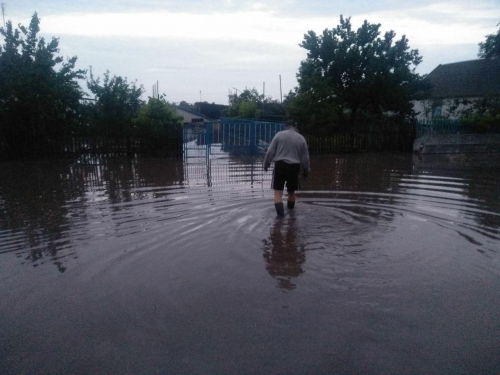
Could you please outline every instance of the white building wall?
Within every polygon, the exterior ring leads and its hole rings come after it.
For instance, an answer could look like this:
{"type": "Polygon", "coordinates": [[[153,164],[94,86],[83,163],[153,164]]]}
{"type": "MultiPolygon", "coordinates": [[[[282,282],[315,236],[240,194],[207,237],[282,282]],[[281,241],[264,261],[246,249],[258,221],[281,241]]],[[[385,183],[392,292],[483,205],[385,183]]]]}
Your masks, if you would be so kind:
{"type": "Polygon", "coordinates": [[[450,119],[458,119],[463,111],[472,107],[473,103],[477,98],[467,98],[463,99],[432,99],[428,100],[412,101],[414,111],[417,113],[416,120],[429,120],[435,117],[442,117],[450,119]]]}
{"type": "Polygon", "coordinates": [[[184,110],[180,108],[175,108],[176,114],[179,116],[183,117],[183,123],[192,123],[194,119],[199,121],[203,120],[203,122],[207,122],[208,120],[205,118],[198,115],[193,114],[184,110]]]}

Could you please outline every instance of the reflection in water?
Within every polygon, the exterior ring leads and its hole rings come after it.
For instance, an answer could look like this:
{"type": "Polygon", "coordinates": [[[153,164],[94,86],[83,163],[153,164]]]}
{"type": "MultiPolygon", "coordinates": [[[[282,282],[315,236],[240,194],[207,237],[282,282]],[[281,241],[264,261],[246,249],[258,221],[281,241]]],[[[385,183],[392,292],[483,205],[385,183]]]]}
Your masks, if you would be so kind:
{"type": "MultiPolygon", "coordinates": [[[[414,173],[423,177],[427,177],[433,183],[429,187],[438,193],[441,186],[449,186],[455,188],[460,197],[466,197],[485,212],[476,216],[475,219],[479,226],[485,228],[500,228],[500,157],[480,154],[470,154],[462,155],[426,155],[422,158],[413,157],[414,173]]],[[[425,188],[429,188],[428,184],[425,188]]]]}
{"type": "Polygon", "coordinates": [[[345,155],[328,155],[311,159],[311,167],[315,171],[325,171],[325,173],[313,173],[304,185],[305,191],[364,192],[384,193],[384,196],[374,195],[369,199],[373,201],[381,200],[397,207],[401,204],[401,198],[408,200],[419,200],[440,199],[432,205],[437,209],[441,206],[454,205],[453,209],[474,220],[480,226],[484,224],[487,228],[500,228],[500,162],[487,156],[480,158],[474,163],[466,163],[461,159],[445,158],[439,155],[423,161],[409,154],[349,154],[345,155]],[[472,213],[470,209],[473,205],[476,210],[472,213]]]}
{"type": "MultiPolygon", "coordinates": [[[[59,250],[66,247],[69,241],[64,239],[62,233],[72,220],[68,211],[67,202],[76,200],[84,195],[84,178],[80,173],[72,174],[65,162],[47,162],[38,163],[18,162],[2,163],[0,170],[0,237],[3,241],[0,252],[29,249],[27,253],[23,252],[18,255],[36,267],[43,262],[43,257],[50,257],[52,262],[58,267],[59,271],[64,272],[66,268],[62,266],[61,259],[58,255],[59,250]],[[12,238],[6,235],[8,231],[17,234],[12,238]]],[[[83,212],[76,206],[71,215],[78,215],[83,212]]],[[[73,253],[65,255],[71,257],[73,253]]]]}
{"type": "MultiPolygon", "coordinates": [[[[105,202],[115,204],[159,197],[162,193],[158,193],[150,187],[178,186],[182,185],[183,177],[182,162],[177,159],[160,160],[156,159],[115,159],[98,158],[72,161],[68,160],[33,162],[3,162],[0,167],[0,239],[2,243],[0,253],[21,251],[16,255],[38,268],[47,258],[63,273],[67,268],[62,264],[68,259],[78,259],[77,255],[71,251],[73,239],[66,238],[68,233],[79,233],[78,240],[85,238],[86,234],[77,230],[86,222],[99,220],[110,213],[99,212],[99,207],[89,210],[93,205],[105,202]]],[[[124,209],[119,205],[111,205],[110,210],[115,212],[124,209]]]]}
{"type": "Polygon", "coordinates": [[[278,286],[284,290],[291,290],[297,288],[292,280],[301,275],[304,271],[302,267],[305,261],[305,253],[304,244],[300,243],[298,237],[296,219],[294,216],[284,219],[277,218],[274,222],[271,229],[269,238],[263,240],[263,255],[266,262],[266,269],[272,277],[278,281],[278,286]]]}
{"type": "MultiPolygon", "coordinates": [[[[196,205],[209,201],[221,207],[249,195],[265,198],[271,194],[270,185],[271,173],[263,172],[260,158],[238,157],[222,157],[218,156],[207,165],[204,158],[180,159],[96,159],[31,162],[4,162],[0,167],[0,253],[14,252],[36,268],[48,259],[63,273],[66,269],[64,263],[79,256],[74,250],[74,244],[84,244],[100,236],[134,234],[142,225],[155,226],[163,220],[189,214],[193,211],[184,199],[190,193],[190,201],[196,205]],[[205,187],[210,190],[194,190],[205,187]]],[[[299,198],[316,197],[318,192],[330,192],[335,195],[352,192],[353,196],[348,205],[349,212],[357,215],[360,221],[374,216],[379,220],[391,220],[410,204],[419,210],[424,204],[426,212],[443,213],[448,217],[453,211],[467,219],[459,227],[497,237],[500,226],[500,186],[497,166],[485,165],[460,167],[460,163],[421,161],[404,154],[374,155],[361,154],[311,157],[313,172],[304,185],[305,192],[299,192],[299,198]],[[359,191],[378,194],[356,195],[359,191]]],[[[296,222],[274,224],[276,234],[292,231],[296,222]]],[[[268,241],[267,259],[274,259],[271,247],[273,243],[271,237],[268,241]]],[[[331,203],[322,201],[327,206],[331,203]]]]}
{"type": "Polygon", "coordinates": [[[222,158],[211,159],[207,164],[205,158],[198,158],[186,159],[184,162],[184,176],[186,184],[191,187],[197,186],[210,187],[217,187],[241,185],[247,186],[251,188],[259,187],[269,189],[272,173],[263,171],[262,164],[262,157],[254,157],[241,155],[222,158]]]}
{"type": "MultiPolygon", "coordinates": [[[[270,187],[271,173],[263,172],[260,158],[218,155],[207,165],[204,158],[180,159],[96,159],[31,162],[3,162],[0,171],[0,253],[14,252],[27,263],[37,267],[49,260],[63,273],[66,269],[65,262],[79,257],[74,250],[74,243],[84,244],[101,236],[134,234],[144,224],[155,226],[163,220],[180,216],[193,212],[184,199],[190,193],[192,202],[197,204],[209,201],[220,206],[229,204],[249,193],[264,198],[272,193],[270,187]],[[205,187],[210,190],[194,190],[205,187]]],[[[405,154],[360,155],[332,155],[310,158],[313,172],[304,185],[305,192],[299,192],[299,198],[315,197],[319,191],[334,194],[353,192],[353,197],[347,207],[363,221],[369,216],[391,221],[411,202],[418,209],[424,202],[428,212],[449,214],[455,212],[474,222],[459,223],[460,227],[497,237],[500,226],[500,186],[497,166],[485,165],[463,166],[459,163],[422,161],[405,154]],[[378,193],[359,196],[356,192],[369,192],[378,193]],[[395,207],[388,211],[382,207],[395,207]]],[[[292,230],[295,222],[286,224],[278,223],[277,233],[292,230]]],[[[269,246],[268,258],[273,260],[273,252],[269,246]]]]}

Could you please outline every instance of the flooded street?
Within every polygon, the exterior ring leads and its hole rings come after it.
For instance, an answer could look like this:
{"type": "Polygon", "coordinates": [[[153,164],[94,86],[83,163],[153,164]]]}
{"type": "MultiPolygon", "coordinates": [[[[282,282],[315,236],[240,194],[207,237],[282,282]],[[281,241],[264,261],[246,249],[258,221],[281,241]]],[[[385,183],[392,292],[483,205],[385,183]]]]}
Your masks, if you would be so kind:
{"type": "Polygon", "coordinates": [[[495,374],[500,372],[500,171],[498,164],[434,160],[421,160],[409,154],[354,154],[312,156],[310,178],[303,182],[294,211],[286,211],[284,219],[276,218],[270,187],[271,173],[262,172],[262,157],[215,157],[208,166],[203,158],[178,159],[91,159],[0,163],[0,374],[88,374],[92,373],[155,374],[275,373],[302,374],[495,374]]]}

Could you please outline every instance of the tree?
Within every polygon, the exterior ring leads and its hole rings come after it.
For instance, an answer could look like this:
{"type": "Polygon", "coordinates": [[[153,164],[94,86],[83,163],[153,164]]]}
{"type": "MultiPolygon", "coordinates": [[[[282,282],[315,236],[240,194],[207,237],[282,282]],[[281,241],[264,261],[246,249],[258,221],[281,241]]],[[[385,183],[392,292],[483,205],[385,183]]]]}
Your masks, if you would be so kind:
{"type": "Polygon", "coordinates": [[[330,30],[326,28],[320,36],[309,30],[300,46],[308,51],[306,60],[302,61],[297,76],[299,85],[285,100],[288,114],[310,124],[326,123],[335,118],[341,118],[348,114],[352,122],[360,116],[381,117],[390,111],[393,115],[404,117],[412,114],[412,106],[410,100],[417,92],[428,88],[428,83],[415,72],[415,68],[422,60],[417,50],[411,50],[405,36],[395,42],[395,31],[386,32],[381,39],[380,34],[380,24],[370,24],[365,20],[362,26],[354,32],[349,18],[340,17],[340,25],[330,30]]]}
{"type": "Polygon", "coordinates": [[[205,101],[206,102],[195,102],[194,106],[195,106],[198,111],[205,116],[213,120],[221,118],[223,110],[225,110],[227,106],[216,104],[212,102],[211,104],[205,101]]]}
{"type": "Polygon", "coordinates": [[[182,117],[177,116],[171,105],[162,96],[158,99],[149,96],[148,102],[139,109],[138,116],[134,121],[136,132],[138,136],[152,136],[160,134],[163,134],[173,138],[181,136],[182,124],[182,117]]]}
{"type": "Polygon", "coordinates": [[[179,103],[179,107],[196,111],[196,106],[187,102],[183,100],[179,103]]]}
{"type": "Polygon", "coordinates": [[[230,94],[228,98],[229,98],[229,107],[227,113],[229,117],[234,118],[240,117],[245,118],[253,118],[257,117],[258,113],[257,103],[261,100],[260,96],[255,88],[251,90],[246,89],[241,92],[239,96],[236,94],[230,94]]]}
{"type": "Polygon", "coordinates": [[[22,145],[27,149],[31,149],[44,143],[56,143],[63,133],[73,130],[78,116],[79,102],[83,95],[76,79],[84,79],[86,70],[75,70],[77,56],[67,59],[66,63],[63,58],[57,55],[59,39],[54,37],[47,43],[44,38],[38,37],[40,20],[35,12],[28,28],[19,24],[19,29],[13,29],[12,22],[8,21],[5,28],[0,28],[0,33],[4,38],[4,45],[0,46],[0,131],[10,145],[14,146],[19,138],[23,139],[22,145]]]}
{"type": "Polygon", "coordinates": [[[262,120],[272,120],[279,121],[283,119],[283,106],[276,100],[274,100],[270,97],[265,97],[264,95],[260,95],[254,87],[252,90],[245,89],[238,95],[233,94],[229,95],[229,107],[227,113],[228,116],[234,118],[254,118],[262,120]]]}
{"type": "MultiPolygon", "coordinates": [[[[479,43],[479,51],[478,56],[482,58],[490,59],[491,58],[500,57],[500,27],[496,34],[491,34],[486,36],[486,40],[479,43]]],[[[499,24],[496,26],[500,26],[500,22],[499,24]]]]}
{"type": "Polygon", "coordinates": [[[115,75],[110,78],[110,72],[107,70],[101,83],[100,78],[95,79],[93,75],[92,68],[90,68],[90,79],[87,83],[88,89],[95,95],[95,101],[92,105],[90,125],[99,133],[112,137],[119,137],[131,134],[133,127],[133,119],[138,116],[139,110],[144,103],[141,99],[144,89],[142,85],[137,87],[135,82],[128,83],[127,78],[123,78],[115,75]]]}
{"type": "Polygon", "coordinates": [[[185,101],[181,101],[178,106],[182,108],[198,112],[212,120],[220,119],[223,115],[224,111],[227,109],[227,105],[222,105],[216,104],[212,102],[211,104],[205,101],[203,102],[195,102],[194,104],[190,104],[185,101]]]}
{"type": "Polygon", "coordinates": [[[463,122],[471,124],[477,133],[499,133],[500,129],[500,98],[496,96],[490,96],[488,95],[481,98],[475,99],[465,104],[469,104],[465,109],[460,112],[460,118],[463,122]]]}

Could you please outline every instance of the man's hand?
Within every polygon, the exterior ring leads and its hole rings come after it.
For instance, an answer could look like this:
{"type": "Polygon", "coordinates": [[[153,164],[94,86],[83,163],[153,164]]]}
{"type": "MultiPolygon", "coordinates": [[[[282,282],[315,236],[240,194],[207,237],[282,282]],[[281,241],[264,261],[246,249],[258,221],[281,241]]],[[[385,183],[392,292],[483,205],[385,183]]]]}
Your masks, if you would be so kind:
{"type": "Polygon", "coordinates": [[[267,172],[268,171],[268,167],[264,166],[264,171],[267,172]]]}
{"type": "Polygon", "coordinates": [[[307,179],[308,177],[308,172],[303,172],[302,175],[303,179],[307,179]]]}

